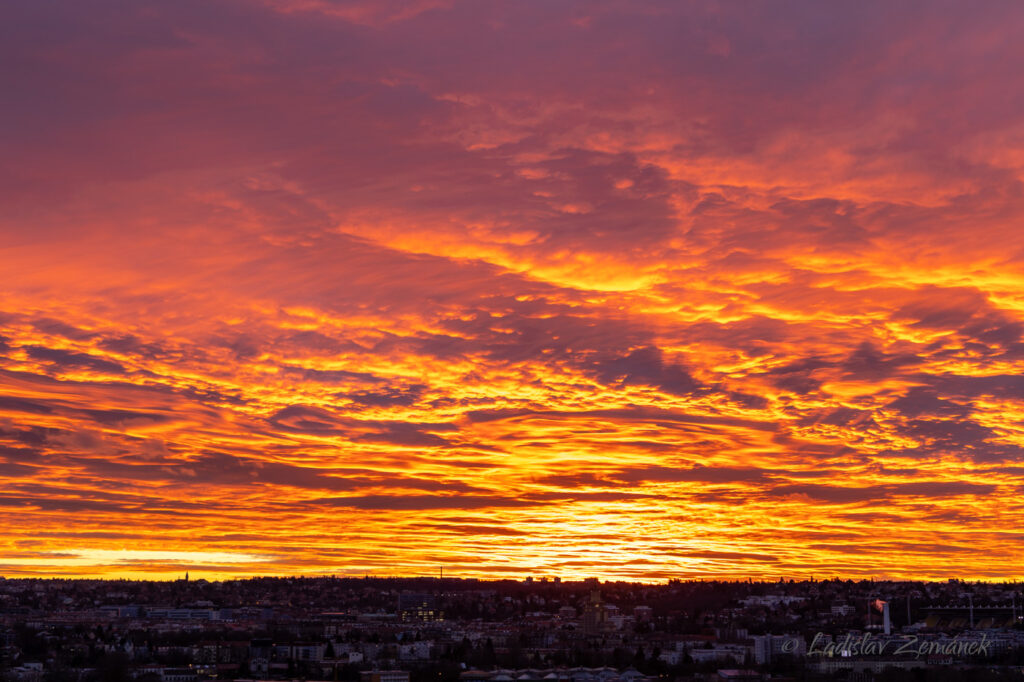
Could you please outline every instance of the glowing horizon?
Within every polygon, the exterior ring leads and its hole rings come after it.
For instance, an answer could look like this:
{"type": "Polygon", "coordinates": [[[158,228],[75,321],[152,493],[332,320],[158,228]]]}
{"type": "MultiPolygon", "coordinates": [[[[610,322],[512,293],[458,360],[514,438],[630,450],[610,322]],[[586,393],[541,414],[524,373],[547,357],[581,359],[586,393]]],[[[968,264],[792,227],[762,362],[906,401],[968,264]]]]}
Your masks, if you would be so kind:
{"type": "Polygon", "coordinates": [[[249,0],[72,3],[14,2],[0,9],[5,157],[0,175],[0,576],[167,578],[185,572],[214,579],[259,575],[434,575],[611,579],[830,577],[1024,579],[1024,151],[1024,103],[1016,87],[1024,6],[911,3],[724,5],[718,3],[249,0]]]}

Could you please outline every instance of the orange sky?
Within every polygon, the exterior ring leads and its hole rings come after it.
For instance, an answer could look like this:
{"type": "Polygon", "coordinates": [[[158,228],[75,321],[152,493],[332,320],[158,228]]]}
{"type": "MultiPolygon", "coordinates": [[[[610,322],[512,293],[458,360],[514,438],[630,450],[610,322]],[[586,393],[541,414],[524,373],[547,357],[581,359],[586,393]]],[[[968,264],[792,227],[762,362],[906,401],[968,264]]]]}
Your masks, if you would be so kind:
{"type": "Polygon", "coordinates": [[[335,573],[509,577],[536,575],[641,579],[786,576],[1024,578],[1024,192],[1023,5],[951,3],[500,2],[280,0],[24,1],[0,7],[0,137],[0,575],[149,577],[335,573]]]}

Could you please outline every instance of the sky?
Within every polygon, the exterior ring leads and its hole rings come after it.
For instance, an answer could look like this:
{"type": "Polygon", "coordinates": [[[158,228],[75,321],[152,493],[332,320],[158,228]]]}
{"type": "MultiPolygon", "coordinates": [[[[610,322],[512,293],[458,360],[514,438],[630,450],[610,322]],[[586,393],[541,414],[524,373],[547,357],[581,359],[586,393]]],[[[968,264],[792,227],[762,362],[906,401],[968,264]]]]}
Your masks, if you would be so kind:
{"type": "Polygon", "coordinates": [[[1016,2],[655,2],[647,0],[173,0],[15,0],[0,9],[0,575],[152,578],[269,575],[420,575],[628,579],[830,577],[1021,579],[1024,538],[1024,47],[1024,5],[1016,2]]]}

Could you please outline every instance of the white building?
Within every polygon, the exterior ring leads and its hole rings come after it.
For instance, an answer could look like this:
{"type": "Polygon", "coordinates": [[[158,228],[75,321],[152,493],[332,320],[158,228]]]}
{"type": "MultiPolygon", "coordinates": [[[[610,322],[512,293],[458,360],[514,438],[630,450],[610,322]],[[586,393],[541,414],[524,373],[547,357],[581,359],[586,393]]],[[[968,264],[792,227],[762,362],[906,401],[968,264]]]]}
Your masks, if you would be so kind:
{"type": "Polygon", "coordinates": [[[768,634],[753,637],[753,650],[755,663],[762,665],[770,663],[779,656],[789,656],[802,657],[806,656],[807,648],[806,640],[802,637],[797,635],[777,635],[768,634]]]}

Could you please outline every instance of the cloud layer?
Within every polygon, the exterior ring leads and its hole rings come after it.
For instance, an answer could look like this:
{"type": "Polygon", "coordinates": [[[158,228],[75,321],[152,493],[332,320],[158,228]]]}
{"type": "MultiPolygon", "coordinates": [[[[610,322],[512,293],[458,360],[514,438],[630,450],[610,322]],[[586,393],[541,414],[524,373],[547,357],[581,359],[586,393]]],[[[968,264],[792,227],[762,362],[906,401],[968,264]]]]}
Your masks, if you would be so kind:
{"type": "Polygon", "coordinates": [[[1024,6],[905,3],[726,5],[709,2],[388,2],[311,0],[138,2],[8,2],[0,11],[3,155],[0,178],[0,574],[164,576],[198,566],[215,576],[251,573],[432,574],[442,563],[451,575],[592,575],[634,578],[807,575],[1020,578],[1024,488],[1024,91],[1014,86],[1024,62],[1024,6]]]}

